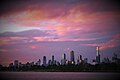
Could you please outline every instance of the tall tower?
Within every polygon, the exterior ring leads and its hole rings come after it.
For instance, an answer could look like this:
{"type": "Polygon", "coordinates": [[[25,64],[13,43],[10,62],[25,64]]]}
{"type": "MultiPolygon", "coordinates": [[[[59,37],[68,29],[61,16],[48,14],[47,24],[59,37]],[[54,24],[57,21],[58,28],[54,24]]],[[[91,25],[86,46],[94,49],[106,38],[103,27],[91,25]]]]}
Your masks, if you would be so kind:
{"type": "Polygon", "coordinates": [[[55,65],[56,64],[56,60],[54,59],[54,55],[52,55],[52,63],[50,64],[55,65]]]}
{"type": "Polygon", "coordinates": [[[39,59],[36,64],[36,65],[40,66],[41,60],[39,59]]]}
{"type": "Polygon", "coordinates": [[[14,63],[15,68],[18,68],[19,66],[19,61],[17,60],[15,60],[14,63]]]}
{"type": "Polygon", "coordinates": [[[43,66],[46,66],[46,56],[43,56],[43,66]]]}
{"type": "Polygon", "coordinates": [[[99,54],[99,47],[96,47],[97,54],[95,55],[98,56],[99,54]]]}
{"type": "Polygon", "coordinates": [[[66,53],[62,54],[62,59],[65,59],[66,61],[66,54],[64,54],[66,53]]]}
{"type": "Polygon", "coordinates": [[[54,61],[54,55],[52,55],[52,61],[54,61]]]}
{"type": "Polygon", "coordinates": [[[78,55],[78,57],[77,64],[83,63],[82,62],[82,55],[78,55]]]}
{"type": "Polygon", "coordinates": [[[70,53],[70,57],[71,61],[70,59],[71,63],[71,64],[75,64],[74,55],[74,51],[71,51],[70,53]]]}
{"type": "Polygon", "coordinates": [[[100,64],[100,56],[99,51],[99,47],[96,47],[96,52],[97,52],[96,56],[96,60],[97,64],[100,64]]]}
{"type": "Polygon", "coordinates": [[[62,54],[62,57],[61,64],[64,65],[66,64],[66,54],[64,54],[66,53],[62,54]]]}

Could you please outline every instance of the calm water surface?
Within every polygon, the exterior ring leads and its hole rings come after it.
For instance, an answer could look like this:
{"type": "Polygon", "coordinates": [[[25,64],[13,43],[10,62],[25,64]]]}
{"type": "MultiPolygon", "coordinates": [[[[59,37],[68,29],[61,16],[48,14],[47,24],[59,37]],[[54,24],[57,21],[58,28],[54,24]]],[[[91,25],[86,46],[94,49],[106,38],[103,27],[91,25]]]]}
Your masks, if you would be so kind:
{"type": "Polygon", "coordinates": [[[102,73],[88,72],[0,72],[0,80],[120,80],[120,79],[117,78],[120,76],[119,73],[102,73]]]}

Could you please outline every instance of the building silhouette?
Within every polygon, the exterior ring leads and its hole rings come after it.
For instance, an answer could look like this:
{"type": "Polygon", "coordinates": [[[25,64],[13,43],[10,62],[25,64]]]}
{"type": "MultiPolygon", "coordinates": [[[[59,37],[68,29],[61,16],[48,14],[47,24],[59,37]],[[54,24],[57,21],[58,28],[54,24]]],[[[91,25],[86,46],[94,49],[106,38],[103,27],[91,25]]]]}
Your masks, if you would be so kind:
{"type": "Polygon", "coordinates": [[[71,64],[75,64],[74,55],[74,51],[71,51],[70,54],[70,62],[71,64]]]}
{"type": "Polygon", "coordinates": [[[48,62],[48,65],[52,65],[52,61],[50,59],[48,62]]]}
{"type": "Polygon", "coordinates": [[[52,55],[52,61],[54,61],[54,55],[52,55]]]}
{"type": "Polygon", "coordinates": [[[111,63],[108,57],[106,58],[105,58],[101,61],[104,63],[111,63]]]}
{"type": "Polygon", "coordinates": [[[62,56],[63,57],[61,58],[66,60],[66,56],[65,52],[62,56]]]}
{"type": "Polygon", "coordinates": [[[43,56],[43,66],[44,66],[48,65],[46,63],[46,56],[43,56]]]}
{"type": "Polygon", "coordinates": [[[84,58],[84,64],[87,64],[88,62],[88,58],[84,58]]]}
{"type": "Polygon", "coordinates": [[[52,55],[52,61],[51,65],[55,65],[56,64],[56,60],[54,59],[54,55],[52,55]]]}
{"type": "Polygon", "coordinates": [[[61,65],[65,65],[66,63],[66,54],[64,54],[66,53],[62,54],[61,65]]]}
{"type": "Polygon", "coordinates": [[[120,63],[120,59],[119,59],[117,54],[115,53],[113,53],[112,62],[117,64],[120,63]]]}
{"type": "Polygon", "coordinates": [[[69,63],[68,59],[67,61],[66,59],[66,65],[70,64],[69,63]]]}
{"type": "Polygon", "coordinates": [[[19,62],[20,61],[16,60],[14,62],[14,67],[17,68],[19,67],[19,62]]]}
{"type": "Polygon", "coordinates": [[[40,58],[36,63],[36,65],[40,66],[41,62],[40,58]]]}
{"type": "Polygon", "coordinates": [[[78,55],[78,57],[77,64],[81,64],[83,62],[82,57],[82,55],[78,55]]]}
{"type": "Polygon", "coordinates": [[[96,56],[96,63],[99,64],[100,64],[100,58],[99,47],[96,47],[96,53],[97,51],[96,56]]]}

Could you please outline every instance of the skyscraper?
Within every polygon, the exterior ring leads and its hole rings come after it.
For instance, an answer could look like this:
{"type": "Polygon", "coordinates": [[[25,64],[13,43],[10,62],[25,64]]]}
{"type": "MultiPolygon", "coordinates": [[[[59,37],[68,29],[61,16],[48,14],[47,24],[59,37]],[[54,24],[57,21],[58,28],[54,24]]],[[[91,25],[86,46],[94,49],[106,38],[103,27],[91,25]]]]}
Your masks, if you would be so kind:
{"type": "Polygon", "coordinates": [[[43,66],[46,66],[46,56],[43,56],[43,66]]]}
{"type": "Polygon", "coordinates": [[[74,55],[74,51],[71,51],[70,54],[70,60],[71,64],[75,64],[74,55]]]}
{"type": "Polygon", "coordinates": [[[112,62],[117,63],[118,63],[118,60],[117,55],[118,54],[114,53],[112,58],[112,62]]]}
{"type": "Polygon", "coordinates": [[[100,56],[99,51],[99,47],[96,47],[96,53],[97,51],[96,58],[96,63],[99,64],[100,64],[100,56]]]}
{"type": "Polygon", "coordinates": [[[66,61],[66,54],[64,54],[66,53],[62,54],[62,59],[65,59],[66,61]]]}
{"type": "Polygon", "coordinates": [[[40,66],[41,60],[39,59],[36,64],[36,65],[40,66]]]}
{"type": "Polygon", "coordinates": [[[14,61],[14,65],[17,69],[19,66],[19,61],[17,60],[14,61]]]}
{"type": "Polygon", "coordinates": [[[54,55],[52,55],[52,65],[55,65],[56,64],[56,60],[54,59],[54,55]]]}
{"type": "Polygon", "coordinates": [[[84,58],[84,64],[87,64],[88,62],[88,58],[84,58]]]}
{"type": "Polygon", "coordinates": [[[81,64],[82,62],[82,55],[78,55],[78,57],[77,64],[81,64]]]}
{"type": "Polygon", "coordinates": [[[62,54],[61,65],[65,65],[66,63],[66,54],[64,54],[66,53],[62,54]]]}
{"type": "Polygon", "coordinates": [[[52,65],[52,61],[50,59],[48,62],[48,65],[52,65]]]}
{"type": "Polygon", "coordinates": [[[52,55],[52,61],[54,61],[54,55],[52,55]]]}

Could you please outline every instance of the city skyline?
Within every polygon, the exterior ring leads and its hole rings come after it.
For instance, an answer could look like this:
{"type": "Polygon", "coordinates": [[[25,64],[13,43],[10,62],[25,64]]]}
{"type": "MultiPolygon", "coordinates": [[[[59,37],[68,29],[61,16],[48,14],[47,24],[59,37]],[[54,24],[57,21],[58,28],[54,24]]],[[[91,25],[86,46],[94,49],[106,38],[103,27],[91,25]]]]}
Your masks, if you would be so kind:
{"type": "MultiPolygon", "coordinates": [[[[77,64],[78,54],[79,55],[82,55],[82,58],[88,58],[88,62],[91,62],[92,59],[97,59],[99,63],[99,54],[96,58],[96,47],[99,47],[101,60],[105,57],[112,57],[113,53],[116,53],[120,58],[120,22],[119,24],[120,18],[120,8],[119,1],[117,0],[90,0],[92,1],[86,0],[15,0],[10,0],[12,1],[5,0],[1,0],[0,3],[0,57],[0,64],[7,65],[17,59],[24,63],[28,61],[33,62],[31,61],[36,61],[40,58],[42,62],[44,55],[47,59],[51,59],[51,56],[54,55],[54,59],[61,61],[62,54],[65,53],[66,55],[66,59],[70,59],[70,51],[74,50],[75,61],[77,64]]],[[[78,60],[79,63],[81,60],[78,60]]],[[[64,60],[63,58],[63,62],[64,64],[64,60]]],[[[38,63],[39,65],[39,60],[38,63]]]]}
{"type": "MultiPolygon", "coordinates": [[[[8,64],[10,65],[7,65],[7,67],[12,66],[20,67],[18,66],[23,65],[29,65],[34,66],[32,65],[42,66],[46,66],[46,67],[50,65],[59,65],[57,66],[62,65],[70,65],[68,64],[77,65],[89,64],[93,65],[100,64],[104,62],[105,63],[111,63],[112,60],[113,63],[114,61],[113,57],[114,58],[115,58],[119,60],[118,55],[114,53],[112,57],[111,57],[111,61],[110,59],[109,57],[103,57],[105,58],[101,60],[101,56],[99,52],[99,47],[96,47],[96,52],[95,59],[94,57],[91,61],[90,59],[91,62],[88,62],[88,57],[84,57],[83,59],[83,56],[79,54],[77,57],[74,56],[75,54],[73,50],[69,52],[70,59],[66,58],[66,54],[64,52],[61,56],[61,60],[59,62],[56,58],[55,60],[55,55],[51,55],[51,59],[47,59],[47,56],[43,55],[45,56],[41,56],[44,58],[40,59],[40,58],[35,61],[30,61],[32,62],[27,61],[26,63],[22,63],[22,62],[18,60],[13,60],[15,61],[8,64]]],[[[0,65],[2,65],[1,63],[0,65]]],[[[3,66],[5,66],[4,64],[3,66]]]]}
{"type": "Polygon", "coordinates": [[[95,71],[100,72],[106,71],[109,72],[119,72],[120,68],[120,58],[118,58],[117,54],[114,53],[112,57],[112,59],[111,61],[108,57],[104,58],[105,59],[101,61],[99,50],[99,47],[96,47],[96,58],[92,60],[92,63],[88,63],[88,58],[84,58],[83,60],[82,55],[78,55],[78,58],[76,63],[75,60],[74,51],[71,51],[70,53],[70,57],[69,61],[67,58],[66,60],[66,56],[65,52],[64,54],[62,54],[61,62],[57,61],[57,59],[54,59],[54,55],[52,55],[50,61],[49,59],[47,63],[47,59],[46,56],[43,56],[43,62],[41,62],[40,58],[38,61],[34,62],[29,62],[23,63],[18,60],[14,60],[14,62],[10,63],[9,62],[9,66],[5,66],[0,64],[0,71],[13,71],[11,72],[16,71],[21,72],[26,71],[30,71],[45,72],[97,72],[95,71]]]}

